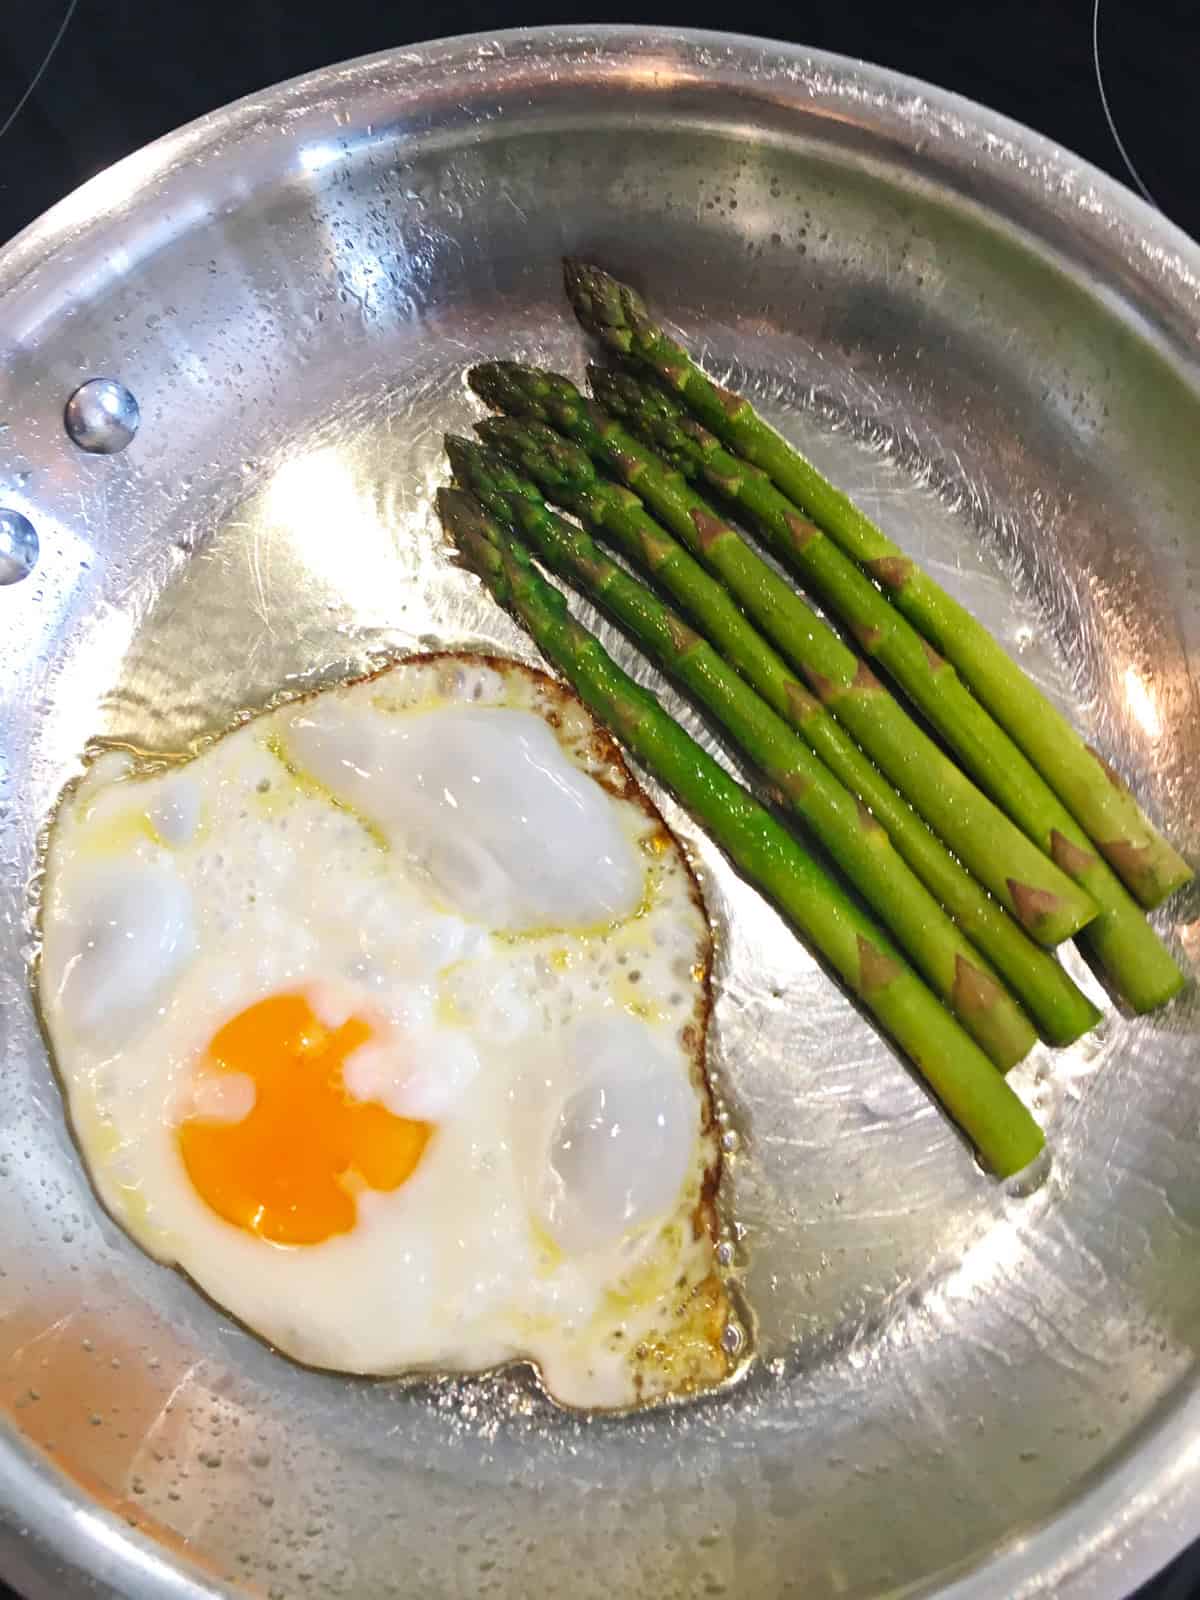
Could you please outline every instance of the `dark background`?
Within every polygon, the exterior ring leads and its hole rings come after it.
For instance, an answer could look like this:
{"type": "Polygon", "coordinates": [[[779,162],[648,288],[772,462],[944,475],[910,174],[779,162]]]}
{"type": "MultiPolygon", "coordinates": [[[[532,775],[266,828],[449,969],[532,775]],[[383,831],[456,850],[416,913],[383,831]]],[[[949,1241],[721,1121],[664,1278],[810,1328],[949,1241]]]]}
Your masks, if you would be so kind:
{"type": "MultiPolygon", "coordinates": [[[[636,21],[719,28],[783,39],[878,62],[964,94],[1035,128],[1126,182],[1132,182],[1104,113],[1093,56],[1094,0],[923,0],[914,8],[898,0],[812,0],[802,8],[779,0],[744,0],[729,11],[697,0],[659,0],[644,9],[544,0],[446,0],[438,7],[402,9],[361,0],[80,0],[0,0],[0,241],[5,241],[61,196],[120,156],[206,111],[283,79],[355,55],[436,36],[554,22],[636,21]],[[61,42],[21,111],[9,121],[66,19],[61,42]]],[[[1200,147],[1195,124],[1196,79],[1200,65],[1200,0],[1100,0],[1099,55],[1112,118],[1141,179],[1161,209],[1194,236],[1200,236],[1200,147]]],[[[1200,1600],[1200,1554],[1197,1548],[1139,1593],[1136,1600],[1200,1600]]]]}
{"type": "MultiPolygon", "coordinates": [[[[1037,129],[1129,182],[1104,115],[1092,60],[1094,0],[813,0],[746,0],[726,10],[707,0],[626,0],[617,8],[598,0],[446,0],[439,6],[401,8],[363,0],[79,0],[54,60],[22,112],[0,141],[0,239],[5,239],[67,191],[120,156],[205,111],[293,75],[360,54],[425,38],[529,24],[593,21],[643,22],[734,29],[869,59],[956,90],[1037,129]]],[[[1200,235],[1200,169],[1194,99],[1200,59],[1200,6],[1196,0],[1101,0],[1100,52],[1112,113],[1131,156],[1161,208],[1194,235],[1200,235]]],[[[0,0],[0,129],[30,81],[66,13],[69,0],[0,0]]]]}

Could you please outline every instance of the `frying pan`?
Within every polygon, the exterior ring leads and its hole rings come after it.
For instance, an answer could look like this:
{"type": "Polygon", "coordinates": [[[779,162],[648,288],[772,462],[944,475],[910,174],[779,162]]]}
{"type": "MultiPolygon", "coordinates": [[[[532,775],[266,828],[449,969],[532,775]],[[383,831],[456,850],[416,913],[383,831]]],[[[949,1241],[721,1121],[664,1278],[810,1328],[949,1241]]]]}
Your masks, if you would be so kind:
{"type": "MultiPolygon", "coordinates": [[[[119,163],[60,204],[0,254],[0,509],[22,516],[0,576],[33,569],[0,591],[4,710],[0,776],[0,1217],[0,1570],[30,1596],[635,1596],[1121,1596],[1200,1531],[1199,1028],[1194,986],[1164,1013],[1134,1022],[1109,1005],[1102,1028],[1068,1052],[1036,1054],[1015,1077],[1048,1128],[1055,1159],[1041,1185],[1015,1193],[988,1180],[912,1078],[775,916],[673,809],[700,870],[720,949],[712,1069],[738,1137],[728,1184],[759,1357],[732,1393],[623,1420],[556,1411],[525,1370],[384,1384],[292,1366],[133,1246],[97,1205],[70,1136],[30,996],[39,833],[93,738],[176,751],[260,706],[432,644],[481,645],[529,658],[528,643],[447,556],[430,511],[443,433],[476,415],[462,368],[488,353],[522,354],[579,374],[587,353],[558,287],[564,250],[622,273],[991,626],[1125,774],[1180,847],[1200,857],[1200,540],[1200,250],[1124,190],[1039,137],[946,93],[860,63],[730,36],[619,28],[527,31],[429,44],[332,68],[236,104],[119,163]]],[[[1200,900],[1193,890],[1158,919],[1191,971],[1200,955],[1200,900]]]]}

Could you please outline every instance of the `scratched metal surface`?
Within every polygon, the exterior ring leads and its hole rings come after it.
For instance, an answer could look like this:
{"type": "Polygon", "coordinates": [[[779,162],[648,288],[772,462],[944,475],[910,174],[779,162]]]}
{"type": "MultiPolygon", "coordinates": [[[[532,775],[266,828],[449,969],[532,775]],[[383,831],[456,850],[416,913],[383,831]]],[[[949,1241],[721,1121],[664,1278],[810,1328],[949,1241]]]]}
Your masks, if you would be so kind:
{"type": "MultiPolygon", "coordinates": [[[[71,1143],[28,997],[37,832],[94,735],[174,750],[270,700],[432,642],[529,651],[522,637],[446,559],[429,511],[442,431],[475,415],[461,371],[477,355],[518,352],[579,373],[586,354],[557,287],[559,253],[578,249],[634,277],[685,333],[992,626],[1128,775],[1193,860],[1200,849],[1200,589],[1199,252],[1127,194],[1026,132],[941,93],[864,66],[744,40],[622,30],[451,42],[331,70],[212,117],[96,179],[0,256],[0,503],[27,511],[43,537],[40,567],[0,597],[5,656],[0,855],[0,1177],[0,1570],[35,1595],[642,1595],[1120,1595],[1200,1529],[1198,1011],[1193,991],[1163,1016],[1134,1024],[1114,1012],[1075,1050],[1039,1054],[1015,1076],[1048,1125],[1055,1167],[1034,1194],[1009,1194],[987,1180],[911,1078],[777,919],[672,809],[698,860],[721,947],[714,1072],[741,1135],[730,1191],[760,1346],[755,1370],[734,1394],[621,1422],[562,1416],[519,1374],[400,1387],[306,1372],[281,1360],[132,1246],[98,1209],[71,1143]],[[142,403],[142,431],[125,455],[104,459],[73,451],[58,421],[70,389],[93,372],[121,376],[142,403]]],[[[1191,893],[1158,919],[1194,970],[1200,954],[1200,898],[1191,893]]]]}

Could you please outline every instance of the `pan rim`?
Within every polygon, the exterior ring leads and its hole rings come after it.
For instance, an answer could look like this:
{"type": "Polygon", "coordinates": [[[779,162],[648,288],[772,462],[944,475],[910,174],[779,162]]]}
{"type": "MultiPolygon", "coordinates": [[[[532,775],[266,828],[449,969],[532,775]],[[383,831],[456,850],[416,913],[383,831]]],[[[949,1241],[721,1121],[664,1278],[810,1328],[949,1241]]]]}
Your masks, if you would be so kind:
{"type": "MultiPolygon", "coordinates": [[[[1002,203],[1049,246],[1087,258],[1175,359],[1200,373],[1200,246],[1121,184],[1038,133],[918,79],[830,53],[736,34],[637,26],[522,28],[453,37],[377,53],[301,76],[208,114],[127,157],[59,202],[0,251],[0,341],[21,343],[43,319],[62,314],[83,274],[110,270],[116,242],[138,215],[171,215],[171,196],[196,181],[197,161],[214,159],[213,186],[251,142],[270,154],[276,175],[285,175],[300,146],[345,100],[362,97],[393,105],[416,84],[432,99],[470,81],[473,93],[493,94],[508,78],[546,68],[621,81],[634,63],[656,53],[686,75],[689,84],[742,85],[803,121],[850,114],[857,128],[896,155],[908,149],[939,182],[982,187],[990,210],[1002,203]]],[[[985,1595],[1024,1600],[1047,1595],[1117,1600],[1155,1573],[1200,1531],[1200,1394],[1190,1381],[1106,1472],[1052,1518],[1015,1538],[986,1564],[935,1589],[946,1600],[985,1595]]],[[[11,1435],[0,1439],[0,1566],[30,1597],[62,1595],[67,1572],[81,1592],[194,1600],[239,1592],[195,1566],[179,1567],[11,1435]]],[[[163,224],[181,232],[198,224],[196,212],[163,224]]],[[[144,238],[149,251],[170,234],[161,232],[144,238]]]]}

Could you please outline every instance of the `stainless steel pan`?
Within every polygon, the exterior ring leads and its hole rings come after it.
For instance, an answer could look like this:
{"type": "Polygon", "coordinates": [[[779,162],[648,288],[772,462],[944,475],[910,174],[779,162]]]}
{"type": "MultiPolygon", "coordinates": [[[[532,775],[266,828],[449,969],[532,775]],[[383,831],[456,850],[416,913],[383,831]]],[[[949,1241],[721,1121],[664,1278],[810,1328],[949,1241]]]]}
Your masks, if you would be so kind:
{"type": "MultiPolygon", "coordinates": [[[[433,44],[318,73],[213,115],[101,174],[0,255],[0,506],[27,516],[42,551],[30,577],[0,591],[4,699],[0,879],[3,1117],[0,1121],[0,1568],[32,1595],[519,1596],[1121,1596],[1200,1530],[1200,1055],[1195,995],[1137,1025],[1112,1013],[1095,1038],[1019,1072],[1052,1133],[1054,1172],[1032,1195],[1007,1194],[984,1177],[918,1087],[766,908],[696,841],[722,946],[715,1069],[741,1140],[732,1171],[747,1291],[759,1314],[760,1360],[730,1396],[633,1420],[580,1420],[554,1412],[522,1373],[406,1386],[341,1379],[292,1367],[135,1249],[98,1209],[70,1139],[29,997],[30,889],[40,827],[93,735],[172,749],[267,701],[428,641],[528,647],[444,556],[429,512],[442,430],[472,417],[461,368],[483,352],[524,352],[578,371],[584,352],[557,285],[563,249],[590,254],[629,276],[990,622],[1091,731],[1193,858],[1200,847],[1200,250],[1119,187],[1037,136],[928,86],[843,60],[732,37],[621,29],[530,32],[433,44]],[[63,404],[91,377],[119,379],[140,405],[140,430],[114,455],[81,450],[63,429],[63,404]]],[[[1200,959],[1200,898],[1193,892],[1162,917],[1188,962],[1200,959]]]]}

